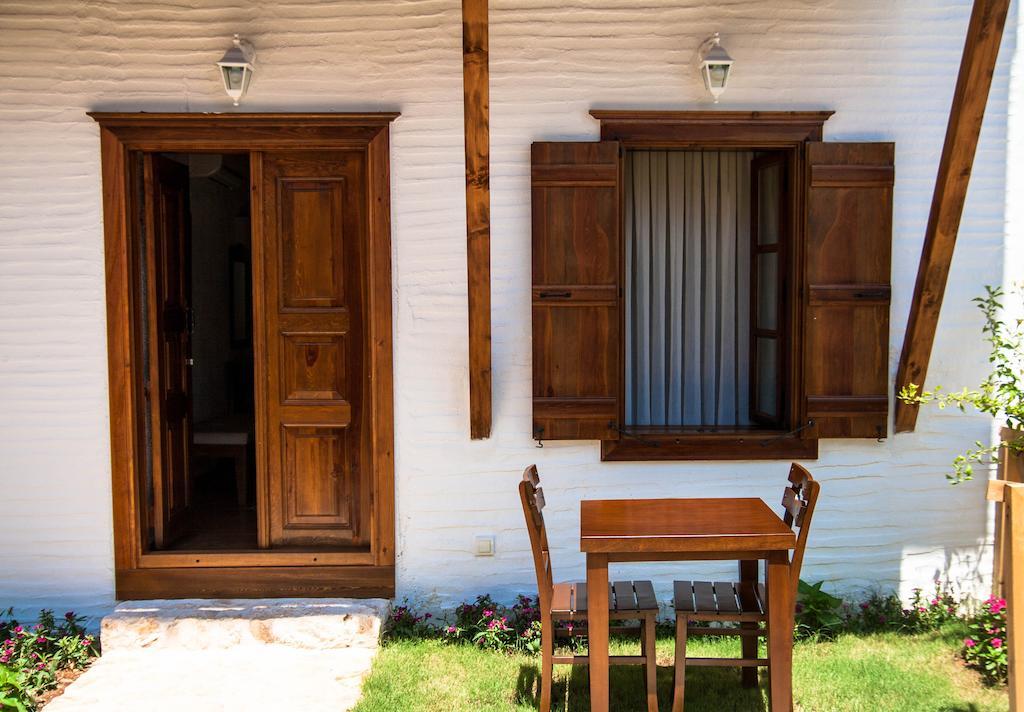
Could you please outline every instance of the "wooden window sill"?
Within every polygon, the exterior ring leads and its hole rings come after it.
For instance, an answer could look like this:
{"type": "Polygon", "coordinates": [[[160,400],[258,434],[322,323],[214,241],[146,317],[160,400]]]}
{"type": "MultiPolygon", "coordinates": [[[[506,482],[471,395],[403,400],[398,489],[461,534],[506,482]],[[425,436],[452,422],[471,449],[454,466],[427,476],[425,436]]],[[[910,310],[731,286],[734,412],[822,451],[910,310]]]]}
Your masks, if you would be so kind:
{"type": "Polygon", "coordinates": [[[781,431],[750,429],[708,430],[699,432],[692,429],[654,429],[636,431],[615,441],[601,440],[601,461],[692,461],[733,460],[812,460],[818,458],[818,439],[802,439],[798,436],[787,436],[781,431]]]}

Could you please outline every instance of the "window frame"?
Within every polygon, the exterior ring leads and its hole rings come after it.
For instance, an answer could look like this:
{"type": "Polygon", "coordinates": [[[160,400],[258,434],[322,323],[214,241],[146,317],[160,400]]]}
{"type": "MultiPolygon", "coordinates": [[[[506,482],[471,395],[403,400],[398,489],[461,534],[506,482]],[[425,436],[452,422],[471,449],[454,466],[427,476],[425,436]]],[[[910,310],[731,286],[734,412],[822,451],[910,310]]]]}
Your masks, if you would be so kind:
{"type": "MultiPolygon", "coordinates": [[[[807,420],[802,396],[802,343],[804,270],[807,143],[823,141],[823,125],[834,112],[646,111],[592,110],[590,115],[600,122],[600,141],[618,141],[623,151],[638,149],[782,151],[787,155],[787,189],[791,222],[790,242],[784,256],[784,268],[790,277],[786,284],[788,339],[784,347],[786,380],[784,398],[786,409],[781,428],[754,427],[736,428],[684,427],[632,428],[620,431],[619,440],[601,440],[602,461],[632,461],[817,459],[818,439],[799,437],[799,430],[807,420]]],[[[625,423],[625,378],[620,383],[619,423],[625,423]]],[[[620,363],[625,364],[625,338],[619,339],[620,363]]],[[[625,310],[620,308],[620,333],[625,334],[625,310]]],[[[624,206],[624,192],[620,187],[619,206],[624,206]]],[[[620,306],[625,296],[620,289],[620,306]]]]}

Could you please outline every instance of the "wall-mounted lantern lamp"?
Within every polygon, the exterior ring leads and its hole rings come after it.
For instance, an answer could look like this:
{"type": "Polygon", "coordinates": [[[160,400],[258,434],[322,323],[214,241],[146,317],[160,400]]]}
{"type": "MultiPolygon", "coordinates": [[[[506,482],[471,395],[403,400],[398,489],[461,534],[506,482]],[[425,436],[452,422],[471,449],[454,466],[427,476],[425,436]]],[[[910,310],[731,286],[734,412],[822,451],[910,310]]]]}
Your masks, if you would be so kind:
{"type": "Polygon", "coordinates": [[[225,91],[237,107],[247,91],[255,70],[255,51],[252,44],[234,34],[233,45],[216,64],[220,70],[225,91]]]}
{"type": "Polygon", "coordinates": [[[725,91],[734,61],[722,46],[719,33],[715,33],[704,42],[699,50],[700,70],[707,90],[713,98],[715,103],[718,103],[719,98],[725,91]]]}

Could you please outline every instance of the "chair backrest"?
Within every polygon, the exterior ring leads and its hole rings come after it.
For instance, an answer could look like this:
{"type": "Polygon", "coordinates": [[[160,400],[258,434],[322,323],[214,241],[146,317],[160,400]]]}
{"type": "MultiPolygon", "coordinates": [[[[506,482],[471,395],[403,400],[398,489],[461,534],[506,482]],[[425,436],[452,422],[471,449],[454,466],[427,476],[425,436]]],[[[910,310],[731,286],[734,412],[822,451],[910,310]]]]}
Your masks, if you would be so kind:
{"type": "Polygon", "coordinates": [[[792,463],[789,475],[789,486],[785,489],[782,502],[784,509],[784,522],[797,532],[797,541],[792,560],[792,586],[795,593],[797,589],[807,540],[820,488],[819,484],[807,470],[798,464],[792,463]]]}
{"type": "Polygon", "coordinates": [[[550,554],[543,515],[545,501],[536,466],[532,465],[525,469],[519,490],[526,523],[529,534],[536,573],[541,611],[546,614],[550,610],[553,593],[553,578],[550,554]]]}

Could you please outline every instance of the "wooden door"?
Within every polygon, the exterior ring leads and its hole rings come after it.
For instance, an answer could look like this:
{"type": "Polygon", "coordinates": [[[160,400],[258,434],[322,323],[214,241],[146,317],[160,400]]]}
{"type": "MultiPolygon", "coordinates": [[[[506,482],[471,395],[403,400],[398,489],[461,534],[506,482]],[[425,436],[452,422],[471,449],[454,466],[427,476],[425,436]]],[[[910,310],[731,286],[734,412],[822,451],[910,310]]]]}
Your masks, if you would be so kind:
{"type": "Polygon", "coordinates": [[[153,502],[151,519],[155,548],[164,548],[178,534],[189,503],[190,487],[191,383],[189,242],[190,228],[188,167],[157,154],[144,154],[144,213],[146,242],[148,379],[145,389],[151,421],[153,502]]]}
{"type": "Polygon", "coordinates": [[[368,449],[369,405],[364,336],[365,257],[367,229],[366,160],[362,151],[271,152],[258,156],[261,179],[263,276],[261,281],[264,316],[263,343],[257,346],[257,359],[265,359],[265,377],[258,399],[265,407],[265,422],[269,532],[269,546],[366,545],[369,538],[371,462],[368,449]]]}

